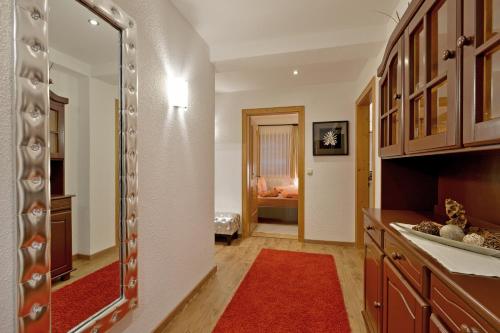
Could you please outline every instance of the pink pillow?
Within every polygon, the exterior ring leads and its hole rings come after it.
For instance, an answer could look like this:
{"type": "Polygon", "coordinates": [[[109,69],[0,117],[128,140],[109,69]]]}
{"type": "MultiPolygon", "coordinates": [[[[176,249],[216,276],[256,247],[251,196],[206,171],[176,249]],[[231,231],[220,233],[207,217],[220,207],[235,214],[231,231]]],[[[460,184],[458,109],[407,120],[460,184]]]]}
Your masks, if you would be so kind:
{"type": "Polygon", "coordinates": [[[266,181],[264,177],[259,177],[258,180],[258,185],[257,183],[258,189],[258,193],[262,193],[267,191],[267,186],[266,181]]]}
{"type": "Polygon", "coordinates": [[[293,185],[290,185],[286,186],[280,186],[276,187],[276,191],[277,190],[281,193],[285,192],[290,193],[297,193],[298,195],[298,188],[293,185]]]}

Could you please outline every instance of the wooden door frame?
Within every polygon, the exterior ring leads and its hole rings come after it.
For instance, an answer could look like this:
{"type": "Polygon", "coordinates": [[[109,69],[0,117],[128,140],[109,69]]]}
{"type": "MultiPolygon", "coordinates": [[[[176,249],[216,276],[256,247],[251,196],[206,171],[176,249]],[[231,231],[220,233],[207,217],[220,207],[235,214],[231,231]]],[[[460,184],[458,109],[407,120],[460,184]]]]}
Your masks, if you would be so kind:
{"type": "Polygon", "coordinates": [[[250,237],[250,212],[248,202],[248,193],[247,189],[248,183],[248,154],[250,153],[247,140],[250,126],[250,120],[252,116],[280,115],[293,114],[298,114],[298,137],[298,175],[299,183],[298,220],[298,241],[304,242],[304,202],[305,158],[305,106],[291,106],[289,107],[276,107],[268,108],[246,109],[242,109],[242,214],[243,238],[250,237]]]}
{"type": "Polygon", "coordinates": [[[369,108],[371,103],[373,108],[372,117],[373,131],[375,131],[376,125],[376,79],[373,77],[358,98],[355,105],[356,133],[356,147],[355,170],[356,174],[355,181],[355,189],[356,193],[355,206],[355,242],[357,247],[361,248],[364,244],[364,233],[362,208],[369,207],[370,190],[371,190],[375,199],[375,158],[377,150],[375,144],[375,135],[373,135],[372,142],[372,153],[373,151],[372,162],[373,169],[372,178],[372,188],[369,189],[368,183],[369,169],[364,166],[369,165],[369,137],[363,138],[362,134],[369,132],[369,122],[363,121],[369,118],[369,108]]]}

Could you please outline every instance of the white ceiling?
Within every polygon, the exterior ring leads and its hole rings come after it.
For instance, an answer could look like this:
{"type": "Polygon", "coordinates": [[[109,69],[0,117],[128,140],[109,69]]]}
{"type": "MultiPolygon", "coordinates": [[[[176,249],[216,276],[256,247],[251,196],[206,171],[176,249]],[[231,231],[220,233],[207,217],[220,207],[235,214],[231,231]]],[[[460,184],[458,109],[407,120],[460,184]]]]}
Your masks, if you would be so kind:
{"type": "MultiPolygon", "coordinates": [[[[120,59],[120,32],[115,28],[75,0],[49,0],[49,23],[48,27],[49,37],[49,48],[57,51],[60,60],[60,52],[71,57],[89,66],[93,77],[97,77],[109,82],[117,82],[118,78],[120,59]],[[90,18],[95,19],[99,22],[99,26],[91,26],[88,22],[90,18]]],[[[52,62],[53,60],[49,53],[52,62]]]]}
{"type": "Polygon", "coordinates": [[[216,91],[221,92],[261,89],[275,87],[330,83],[356,80],[367,60],[377,55],[387,38],[387,26],[391,19],[376,11],[392,14],[401,0],[229,0],[170,0],[194,27],[210,47],[211,59],[216,67],[216,91]],[[299,69],[300,73],[297,77],[291,75],[292,69],[299,69]]]}

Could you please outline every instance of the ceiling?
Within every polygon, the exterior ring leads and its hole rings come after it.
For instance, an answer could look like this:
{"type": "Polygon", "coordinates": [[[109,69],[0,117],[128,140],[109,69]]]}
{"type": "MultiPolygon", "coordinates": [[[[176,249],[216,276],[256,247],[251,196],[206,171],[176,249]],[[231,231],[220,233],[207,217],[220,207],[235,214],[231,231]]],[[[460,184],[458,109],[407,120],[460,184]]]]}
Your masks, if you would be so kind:
{"type": "Polygon", "coordinates": [[[210,47],[211,59],[216,68],[216,91],[223,92],[262,89],[276,87],[331,83],[343,81],[355,81],[368,59],[377,55],[387,39],[387,27],[392,20],[379,12],[392,14],[402,0],[232,0],[170,0],[193,26],[210,47]],[[299,75],[295,76],[291,74],[294,69],[299,69],[299,75]]]}
{"type": "Polygon", "coordinates": [[[76,1],[60,0],[49,0],[49,23],[48,27],[49,33],[49,47],[56,50],[58,55],[57,59],[61,59],[60,52],[88,66],[92,76],[97,77],[109,82],[117,82],[119,70],[120,50],[120,34],[118,30],[83,6],[76,1]],[[99,22],[99,26],[93,26],[89,24],[88,19],[94,19],[99,22]]]}

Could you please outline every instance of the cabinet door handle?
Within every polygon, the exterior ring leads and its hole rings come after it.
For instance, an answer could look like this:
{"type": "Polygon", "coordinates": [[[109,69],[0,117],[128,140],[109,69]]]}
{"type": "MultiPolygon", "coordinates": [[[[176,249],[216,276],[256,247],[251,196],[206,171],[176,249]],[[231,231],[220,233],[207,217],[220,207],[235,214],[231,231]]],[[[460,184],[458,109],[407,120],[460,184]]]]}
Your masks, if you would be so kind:
{"type": "Polygon", "coordinates": [[[379,302],[375,301],[373,304],[374,307],[377,308],[381,308],[382,306],[383,305],[379,302]]]}
{"type": "Polygon", "coordinates": [[[396,93],[395,93],[393,97],[394,100],[400,100],[402,96],[400,95],[402,94],[396,93]]]}
{"type": "Polygon", "coordinates": [[[396,252],[392,252],[391,255],[392,259],[395,260],[399,260],[403,259],[403,256],[400,254],[396,252]]]}
{"type": "Polygon", "coordinates": [[[367,229],[368,230],[374,230],[376,229],[372,226],[368,226],[367,229]]]}
{"type": "Polygon", "coordinates": [[[451,50],[445,50],[442,55],[443,62],[444,61],[446,61],[455,57],[455,51],[451,50]]]}
{"type": "Polygon", "coordinates": [[[463,333],[480,333],[480,332],[477,328],[473,327],[469,327],[468,325],[464,324],[463,323],[460,327],[460,332],[463,333]]]}
{"type": "Polygon", "coordinates": [[[470,36],[460,36],[457,40],[457,47],[462,48],[465,46],[473,45],[472,44],[474,40],[474,37],[470,36]]]}

